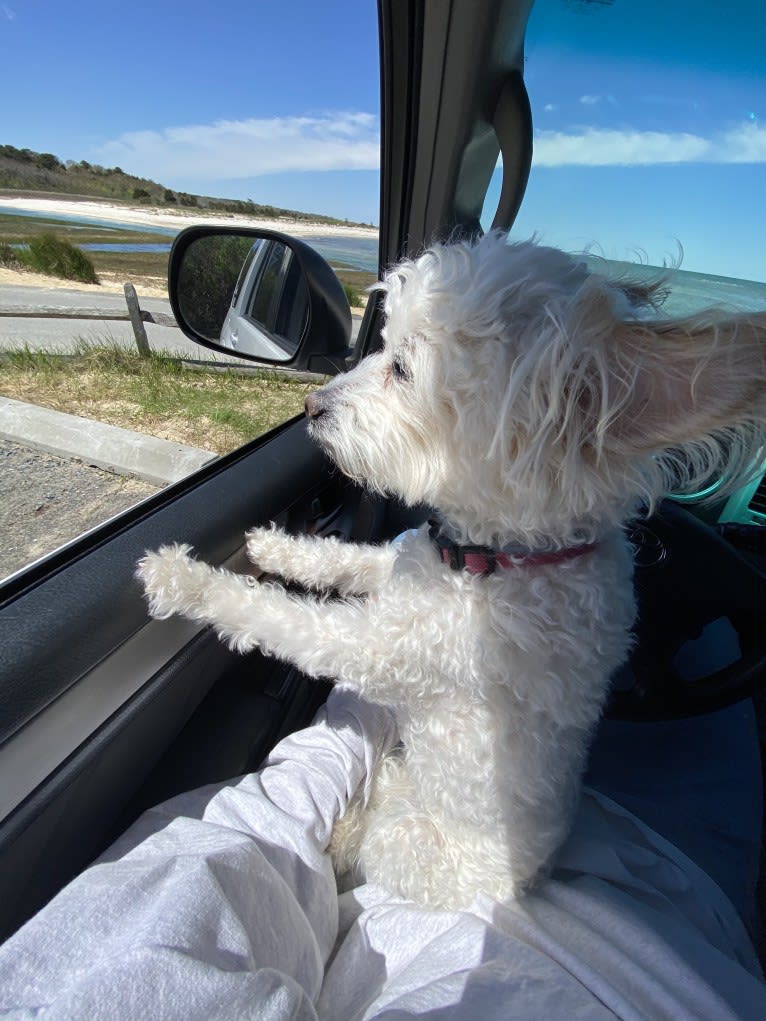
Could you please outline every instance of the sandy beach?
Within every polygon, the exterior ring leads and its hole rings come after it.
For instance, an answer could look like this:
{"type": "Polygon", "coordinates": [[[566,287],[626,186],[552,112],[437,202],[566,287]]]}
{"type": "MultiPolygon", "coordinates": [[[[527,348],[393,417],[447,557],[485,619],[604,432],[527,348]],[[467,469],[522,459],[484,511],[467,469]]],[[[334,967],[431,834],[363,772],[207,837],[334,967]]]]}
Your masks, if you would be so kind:
{"type": "Polygon", "coordinates": [[[125,280],[130,279],[143,296],[152,297],[167,298],[167,285],[164,279],[143,276],[139,277],[134,274],[111,274],[102,272],[99,276],[100,284],[90,284],[78,281],[74,281],[25,270],[19,270],[0,266],[0,286],[5,284],[26,287],[33,287],[48,290],[75,290],[79,292],[90,292],[95,294],[107,292],[123,293],[125,280]]]}
{"type": "MultiPolygon", "coordinates": [[[[10,210],[97,220],[101,221],[161,227],[179,231],[194,224],[238,226],[280,231],[298,237],[348,237],[377,239],[377,229],[281,219],[277,220],[260,219],[225,213],[206,213],[200,210],[170,210],[85,200],[7,196],[0,193],[0,205],[10,210]]],[[[67,288],[95,292],[113,291],[122,292],[125,279],[130,278],[145,296],[167,297],[167,287],[164,279],[120,275],[100,272],[100,285],[84,284],[27,271],[0,267],[0,284],[11,284],[51,289],[67,288]]]]}
{"type": "Polygon", "coordinates": [[[231,213],[208,213],[202,210],[173,210],[142,206],[131,206],[105,202],[52,198],[8,197],[0,194],[0,206],[25,212],[68,216],[113,222],[164,227],[178,231],[193,224],[215,225],[220,224],[276,230],[299,237],[325,236],[377,238],[379,232],[373,228],[335,225],[285,219],[271,220],[252,218],[231,213]]]}

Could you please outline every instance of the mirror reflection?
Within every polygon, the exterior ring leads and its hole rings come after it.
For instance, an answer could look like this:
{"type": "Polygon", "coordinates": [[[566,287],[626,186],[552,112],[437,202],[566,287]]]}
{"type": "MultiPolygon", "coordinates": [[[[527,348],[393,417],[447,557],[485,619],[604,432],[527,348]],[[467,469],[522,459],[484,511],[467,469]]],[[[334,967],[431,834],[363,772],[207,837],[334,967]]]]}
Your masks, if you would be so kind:
{"type": "Polygon", "coordinates": [[[235,353],[285,362],[292,358],[307,329],[309,313],[309,293],[305,277],[296,255],[284,241],[275,238],[213,234],[193,240],[185,250],[179,270],[177,292],[181,313],[192,330],[201,336],[235,353]]]}

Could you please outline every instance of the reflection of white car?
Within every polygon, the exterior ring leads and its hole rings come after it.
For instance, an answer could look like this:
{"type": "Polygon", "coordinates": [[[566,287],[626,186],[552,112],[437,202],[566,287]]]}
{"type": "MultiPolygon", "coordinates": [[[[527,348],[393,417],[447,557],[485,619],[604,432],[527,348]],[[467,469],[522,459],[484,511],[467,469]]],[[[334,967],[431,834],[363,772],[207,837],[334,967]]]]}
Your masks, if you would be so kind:
{"type": "Polygon", "coordinates": [[[242,267],[221,333],[220,343],[236,351],[265,358],[287,361],[292,357],[306,329],[309,307],[307,287],[298,261],[291,249],[277,239],[259,239],[253,245],[242,267]]]}

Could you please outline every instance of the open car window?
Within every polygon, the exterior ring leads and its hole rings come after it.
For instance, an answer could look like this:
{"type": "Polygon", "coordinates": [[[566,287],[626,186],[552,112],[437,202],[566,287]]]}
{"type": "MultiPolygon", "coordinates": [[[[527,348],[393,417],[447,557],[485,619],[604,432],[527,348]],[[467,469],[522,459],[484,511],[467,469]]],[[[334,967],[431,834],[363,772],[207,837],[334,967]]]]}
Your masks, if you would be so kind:
{"type": "MultiPolygon", "coordinates": [[[[762,200],[766,151],[766,71],[758,5],[747,2],[727,6],[691,2],[630,4],[573,0],[536,0],[525,37],[525,80],[531,103],[534,128],[534,156],[527,191],[512,232],[515,239],[537,236],[544,243],[605,259],[612,271],[649,277],[664,269],[673,270],[670,302],[675,314],[717,302],[752,311],[766,309],[766,261],[763,256],[766,209],[762,200]]],[[[489,215],[498,189],[497,174],[485,208],[489,215]]]]}
{"type": "MultiPolygon", "coordinates": [[[[354,11],[297,10],[291,3],[267,12],[224,3],[219,17],[238,26],[237,39],[224,47],[212,45],[204,20],[190,19],[183,44],[167,49],[158,42],[178,32],[177,11],[151,9],[151,32],[141,4],[127,24],[117,13],[86,3],[73,12],[51,10],[37,23],[28,12],[6,10],[2,20],[7,88],[36,66],[35,87],[22,91],[4,123],[0,160],[0,582],[302,412],[305,396],[324,374],[298,377],[289,364],[307,327],[301,275],[285,247],[270,246],[276,274],[262,266],[262,287],[250,289],[251,306],[243,311],[266,325],[240,331],[239,346],[219,354],[190,341],[177,326],[168,298],[168,254],[176,234],[193,223],[263,225],[309,239],[339,273],[355,306],[357,330],[366,304],[365,288],[377,277],[378,141],[377,31],[375,3],[361,4],[354,11]],[[61,103],[60,97],[82,91],[81,69],[97,50],[105,64],[97,103],[61,103]],[[344,79],[310,70],[342,65],[356,82],[352,107],[344,79]],[[274,357],[285,364],[282,373],[243,359],[247,355],[274,357]],[[132,67],[133,88],[127,92],[119,68],[132,67]],[[259,39],[258,75],[250,74],[255,37],[259,39]],[[349,55],[346,32],[359,40],[349,55]],[[135,289],[130,312],[124,285],[135,289]],[[296,80],[294,67],[303,65],[306,79],[296,80]],[[204,65],[204,77],[188,71],[204,65]]],[[[256,253],[251,240],[237,253],[244,287],[256,253]]],[[[238,287],[215,312],[221,318],[240,296],[238,287]]]]}
{"type": "MultiPolygon", "coordinates": [[[[532,167],[525,196],[511,233],[511,240],[537,240],[579,254],[597,271],[639,284],[661,284],[656,315],[690,315],[712,306],[751,313],[766,311],[765,207],[763,194],[766,171],[766,59],[758,5],[747,1],[726,7],[683,0],[669,5],[656,0],[634,5],[602,0],[536,0],[525,36],[525,81],[530,100],[534,130],[532,167]]],[[[766,485],[759,477],[715,512],[719,521],[766,524],[766,485]]],[[[500,193],[501,168],[497,169],[489,189],[481,220],[488,228],[500,193]]],[[[717,479],[702,493],[688,494],[691,500],[714,495],[717,479]]]]}

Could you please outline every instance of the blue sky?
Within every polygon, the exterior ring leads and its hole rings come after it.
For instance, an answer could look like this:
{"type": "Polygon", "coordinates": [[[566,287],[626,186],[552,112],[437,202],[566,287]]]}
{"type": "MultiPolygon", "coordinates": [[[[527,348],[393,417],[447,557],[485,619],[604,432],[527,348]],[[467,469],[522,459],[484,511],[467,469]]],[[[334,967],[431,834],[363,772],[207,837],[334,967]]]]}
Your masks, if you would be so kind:
{"type": "MultiPolygon", "coordinates": [[[[374,0],[219,0],[218,4],[157,0],[118,6],[90,0],[0,0],[0,87],[5,100],[0,118],[0,141],[126,169],[180,190],[242,198],[377,223],[379,126],[377,18],[374,0]]],[[[610,258],[640,257],[655,265],[676,258],[681,244],[686,269],[764,280],[766,274],[766,46],[761,0],[741,0],[727,5],[688,0],[614,0],[613,4],[565,0],[538,0],[528,32],[526,77],[535,120],[535,159],[529,189],[514,232],[577,250],[592,246],[610,258]]]]}

